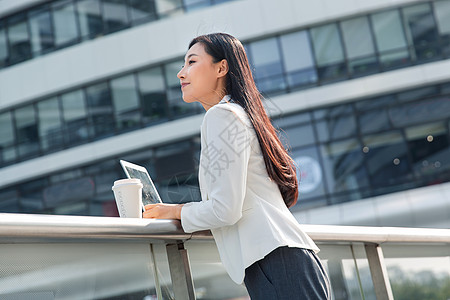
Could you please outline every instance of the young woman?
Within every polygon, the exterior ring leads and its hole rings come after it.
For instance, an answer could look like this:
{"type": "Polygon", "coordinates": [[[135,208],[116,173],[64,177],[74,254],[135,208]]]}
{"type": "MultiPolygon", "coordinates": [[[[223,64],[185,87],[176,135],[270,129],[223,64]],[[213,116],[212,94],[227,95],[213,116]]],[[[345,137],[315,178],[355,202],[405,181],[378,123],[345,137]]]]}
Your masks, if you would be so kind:
{"type": "Polygon", "coordinates": [[[178,74],[184,102],[200,102],[206,111],[201,128],[201,150],[199,172],[199,183],[202,201],[183,204],[157,204],[147,205],[143,214],[144,218],[180,219],[183,229],[188,232],[210,229],[216,242],[223,265],[232,279],[239,284],[244,281],[251,299],[331,299],[328,277],[316,254],[319,250],[313,241],[302,231],[301,227],[288,209],[296,203],[298,195],[298,185],[294,163],[283,146],[263,107],[261,96],[255,85],[244,48],[240,41],[227,34],[217,33],[200,36],[192,40],[185,56],[185,64],[178,74]]]}

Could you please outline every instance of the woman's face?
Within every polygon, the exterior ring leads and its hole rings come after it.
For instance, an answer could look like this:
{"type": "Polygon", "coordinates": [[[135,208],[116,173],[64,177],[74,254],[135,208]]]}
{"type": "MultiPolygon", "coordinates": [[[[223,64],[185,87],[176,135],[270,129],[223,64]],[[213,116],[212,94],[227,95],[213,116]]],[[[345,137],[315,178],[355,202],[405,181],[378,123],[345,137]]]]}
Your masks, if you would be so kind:
{"type": "Polygon", "coordinates": [[[216,99],[222,92],[222,87],[219,83],[220,73],[220,62],[216,63],[213,62],[213,57],[206,52],[202,43],[195,43],[188,51],[185,56],[185,64],[177,75],[180,80],[181,88],[183,96],[183,100],[188,103],[197,101],[205,105],[215,104],[210,102],[218,101],[216,99]]]}

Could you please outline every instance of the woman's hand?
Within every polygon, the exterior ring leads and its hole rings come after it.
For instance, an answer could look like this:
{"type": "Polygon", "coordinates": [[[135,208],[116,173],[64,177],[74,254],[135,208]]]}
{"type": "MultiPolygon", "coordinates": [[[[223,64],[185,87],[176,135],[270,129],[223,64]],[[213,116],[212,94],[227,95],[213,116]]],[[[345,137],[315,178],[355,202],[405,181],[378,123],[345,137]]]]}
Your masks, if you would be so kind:
{"type": "Polygon", "coordinates": [[[159,203],[157,204],[153,204],[145,205],[145,210],[143,213],[143,218],[167,219],[181,219],[181,210],[183,206],[183,204],[165,204],[159,203]]]}

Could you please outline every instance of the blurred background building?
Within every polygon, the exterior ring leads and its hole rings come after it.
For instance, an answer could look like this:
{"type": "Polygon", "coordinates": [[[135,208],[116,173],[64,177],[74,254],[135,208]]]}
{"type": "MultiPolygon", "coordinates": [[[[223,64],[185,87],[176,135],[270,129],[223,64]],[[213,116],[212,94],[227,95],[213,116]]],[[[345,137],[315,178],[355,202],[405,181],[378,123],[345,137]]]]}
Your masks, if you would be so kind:
{"type": "Polygon", "coordinates": [[[200,143],[200,125],[205,111],[199,103],[187,104],[182,101],[177,73],[183,64],[183,58],[190,40],[200,34],[222,31],[238,37],[245,44],[258,86],[266,98],[267,110],[299,167],[300,199],[292,211],[301,223],[430,227],[450,228],[450,1],[372,0],[323,0],[319,1],[289,0],[71,0],[50,1],[29,0],[0,0],[0,212],[116,216],[117,212],[111,188],[113,181],[125,177],[117,160],[124,159],[147,167],[165,202],[183,202],[200,199],[197,178],[200,143]]]}

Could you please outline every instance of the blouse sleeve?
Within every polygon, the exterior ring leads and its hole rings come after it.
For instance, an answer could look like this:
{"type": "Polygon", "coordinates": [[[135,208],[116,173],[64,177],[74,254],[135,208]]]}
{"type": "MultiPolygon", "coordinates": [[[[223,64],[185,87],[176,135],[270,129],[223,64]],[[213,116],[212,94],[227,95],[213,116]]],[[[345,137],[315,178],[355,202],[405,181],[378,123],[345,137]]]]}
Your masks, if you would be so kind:
{"type": "Polygon", "coordinates": [[[241,119],[232,111],[226,108],[214,106],[206,113],[202,128],[204,142],[202,146],[199,172],[203,172],[203,176],[198,176],[204,180],[201,184],[205,186],[208,197],[201,202],[192,202],[184,205],[181,214],[181,223],[185,232],[191,232],[216,228],[234,224],[241,218],[243,203],[246,191],[247,172],[250,153],[250,138],[249,129],[241,119]]]}

